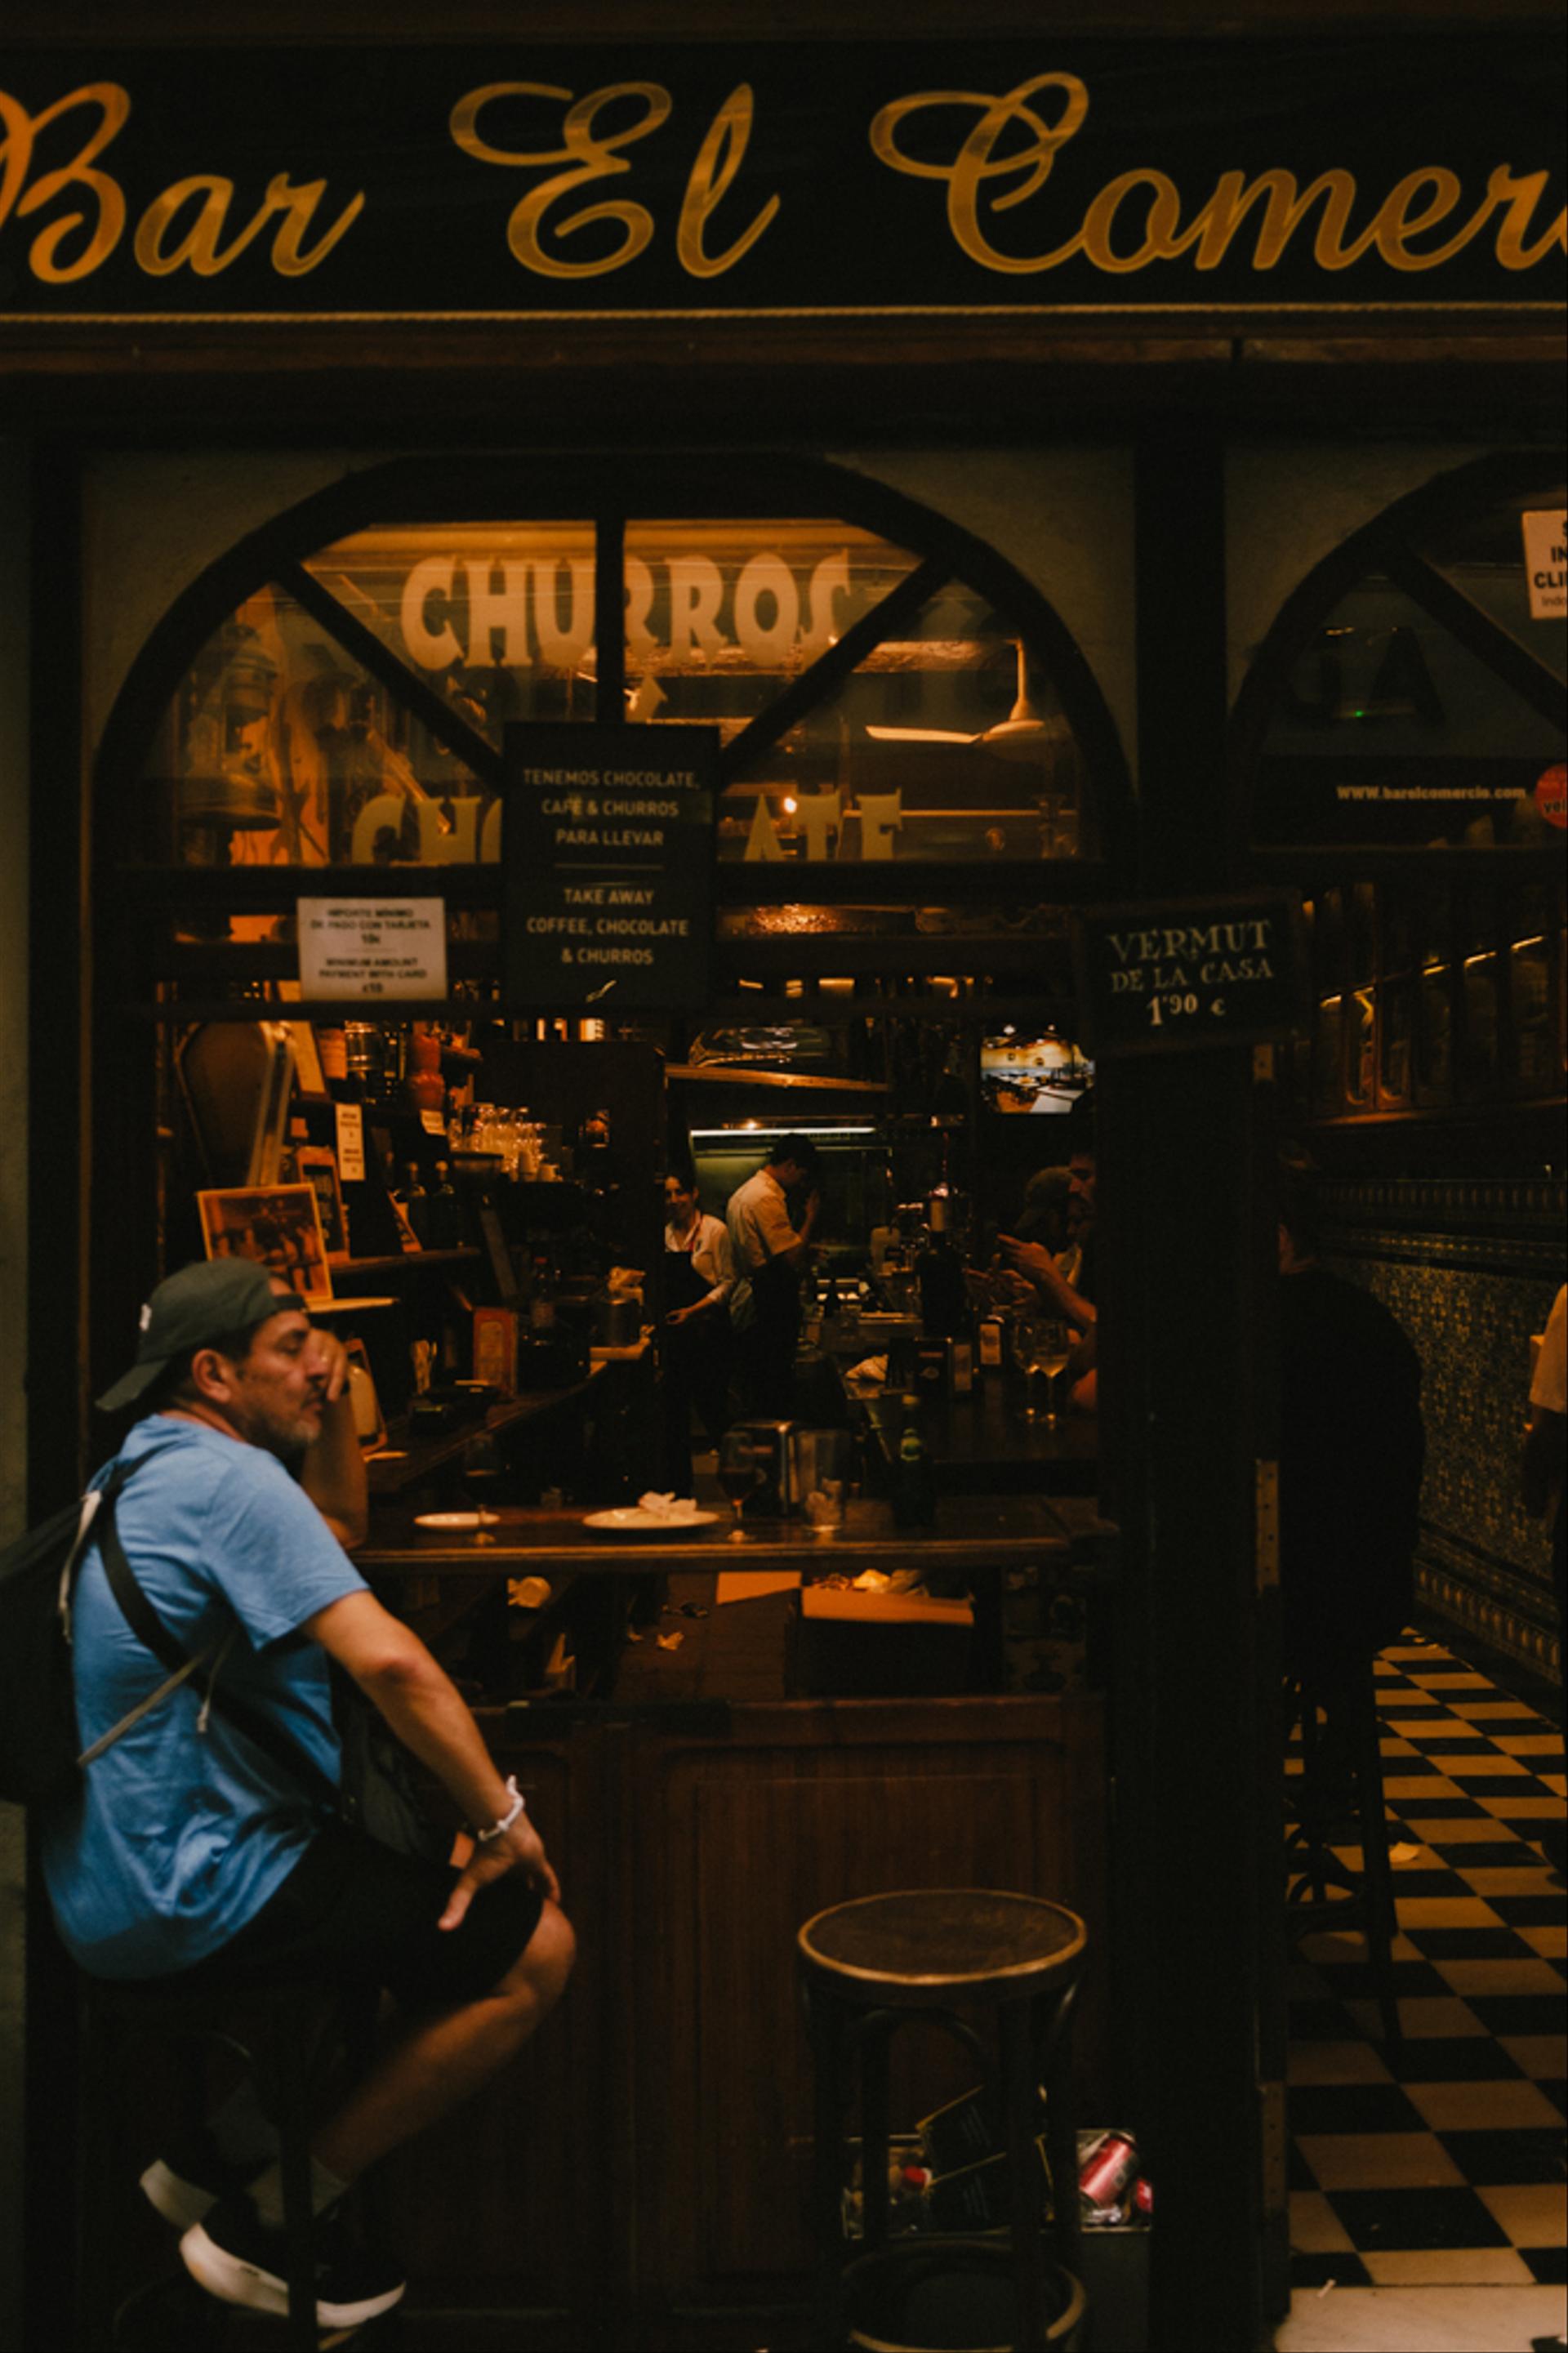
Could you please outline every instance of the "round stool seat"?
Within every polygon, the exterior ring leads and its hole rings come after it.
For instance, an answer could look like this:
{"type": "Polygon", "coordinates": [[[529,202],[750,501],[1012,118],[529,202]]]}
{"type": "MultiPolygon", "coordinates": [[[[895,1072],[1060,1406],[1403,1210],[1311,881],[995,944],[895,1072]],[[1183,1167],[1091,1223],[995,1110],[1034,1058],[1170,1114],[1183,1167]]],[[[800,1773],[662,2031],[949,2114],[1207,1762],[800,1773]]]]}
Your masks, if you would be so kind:
{"type": "Polygon", "coordinates": [[[1085,1948],[1086,1932],[1083,1921],[1066,1907],[1037,1898],[982,1888],[898,1891],[858,1899],[828,1908],[807,1921],[798,1933],[797,1948],[804,1974],[843,2000],[927,2007],[949,1999],[998,2004],[1031,1999],[1072,1968],[1085,1948]]]}

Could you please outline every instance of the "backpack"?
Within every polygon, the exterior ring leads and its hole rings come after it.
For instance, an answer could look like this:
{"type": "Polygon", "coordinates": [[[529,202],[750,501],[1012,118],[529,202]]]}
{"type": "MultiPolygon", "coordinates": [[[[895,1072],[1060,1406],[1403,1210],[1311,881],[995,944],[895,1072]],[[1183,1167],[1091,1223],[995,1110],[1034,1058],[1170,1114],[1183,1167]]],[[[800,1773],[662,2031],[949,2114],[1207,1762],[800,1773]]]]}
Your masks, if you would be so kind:
{"type": "MultiPolygon", "coordinates": [[[[130,1480],[156,1450],[129,1466],[117,1466],[101,1489],[93,1489],[0,1552],[0,1799],[30,1806],[68,1796],[79,1782],[81,1766],[70,1657],[70,1616],[76,1577],[90,1537],[111,1528],[116,1501],[130,1480]]],[[[200,1662],[191,1660],[137,1714],[163,1697],[200,1662]]],[[[132,1719],[128,1717],[107,1739],[117,1736],[132,1719]]]]}

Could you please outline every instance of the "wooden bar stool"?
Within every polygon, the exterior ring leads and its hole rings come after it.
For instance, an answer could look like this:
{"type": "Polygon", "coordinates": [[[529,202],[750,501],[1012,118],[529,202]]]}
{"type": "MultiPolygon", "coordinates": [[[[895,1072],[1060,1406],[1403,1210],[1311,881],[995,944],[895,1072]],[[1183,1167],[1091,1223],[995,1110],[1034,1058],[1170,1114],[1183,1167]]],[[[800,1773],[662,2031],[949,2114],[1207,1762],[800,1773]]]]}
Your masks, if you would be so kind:
{"type": "MultiPolygon", "coordinates": [[[[79,2084],[82,2149],[91,2148],[96,2099],[102,2086],[116,2080],[115,2052],[122,2036],[153,2035],[184,2054],[189,2072],[186,2086],[192,2116],[198,2113],[203,2047],[227,2053],[240,2064],[278,2135],[283,2199],[289,2310],[281,2342],[315,2353],[320,2341],[316,2316],[310,2141],[316,2118],[314,2097],[320,2077],[339,2053],[356,2073],[368,2056],[375,2016],[374,1991],[304,1979],[201,1992],[180,1990],[176,1979],[120,1982],[83,1977],[79,2084]]],[[[88,2197],[79,2196],[79,2281],[91,2279],[93,2220],[88,2197]]],[[[192,2294],[211,2312],[205,2292],[188,2282],[192,2294]]]]}
{"type": "Polygon", "coordinates": [[[1352,1663],[1331,1681],[1304,1676],[1286,1682],[1286,1736],[1299,1733],[1300,1770],[1287,1777],[1287,1925],[1293,1938],[1316,1931],[1354,1928],[1363,1935],[1385,2042],[1392,2046],[1401,2039],[1392,1952],[1397,1924],[1383,1786],[1380,1738],[1373,1660],[1352,1663]],[[1356,1834],[1363,1862],[1358,1872],[1333,1852],[1335,1832],[1356,1834]]]}
{"type": "Polygon", "coordinates": [[[1077,2155],[1070,2095],[1068,2031],[1087,1932],[1078,1915],[1042,1899],[993,1890],[938,1889],[888,1893],[837,1905],[814,1916],[798,1931],[797,1952],[815,2067],[814,2224],[817,2274],[816,2316],[822,2353],[843,2343],[846,2281],[841,2200],[846,2174],[843,2126],[859,2078],[864,2231],[860,2274],[937,2265],[942,2250],[994,2260],[998,2251],[985,2242],[918,2235],[889,2245],[889,2043],[897,2026],[921,2015],[955,2035],[974,2056],[996,2090],[1011,2175],[1010,2263],[1017,2353],[1066,2344],[1082,2308],[1081,2291],[1070,2274],[1078,2255],[1077,2155]],[[1051,2316],[1037,2179],[1037,2086],[1045,2087],[1047,2153],[1054,2191],[1057,2253],[1068,2274],[1068,2289],[1051,2316]],[[960,2010],[995,2014],[994,2053],[960,2010]]]}

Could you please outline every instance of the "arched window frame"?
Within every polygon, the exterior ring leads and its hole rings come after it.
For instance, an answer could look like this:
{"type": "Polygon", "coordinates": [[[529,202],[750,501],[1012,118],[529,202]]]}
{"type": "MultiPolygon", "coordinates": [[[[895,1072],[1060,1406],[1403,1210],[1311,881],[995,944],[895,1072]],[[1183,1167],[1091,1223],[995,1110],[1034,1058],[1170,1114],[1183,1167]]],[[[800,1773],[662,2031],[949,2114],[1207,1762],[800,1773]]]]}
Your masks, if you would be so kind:
{"type": "MultiPolygon", "coordinates": [[[[950,579],[960,578],[1005,615],[1051,680],[1082,757],[1099,855],[1029,861],[1022,896],[1043,902],[1100,895],[1124,865],[1130,846],[1131,787],[1116,727],[1089,664],[1046,596],[1008,562],[967,531],[917,501],[843,467],[791,459],[738,459],[678,455],[529,459],[475,458],[404,459],[350,476],[270,520],[208,566],[171,605],[150,636],[112,708],[96,765],[96,873],[110,891],[135,868],[117,818],[116,786],[139,772],[162,715],[206,638],[263,583],[277,582],[315,613],[364,668],[484,776],[499,772],[499,756],[319,586],[305,567],[310,554],[374,523],[464,522],[510,513],[535,522],[593,521],[596,544],[597,717],[625,720],[623,556],[626,523],[682,514],[700,519],[834,517],[897,543],[917,558],[915,570],[875,611],[788,686],[724,751],[724,781],[740,776],[809,710],[829,698],[868,650],[950,579]]],[[[815,900],[832,903],[865,895],[867,874],[852,863],[790,861],[787,868],[719,869],[719,904],[815,900]]],[[[910,862],[877,871],[879,897],[995,899],[1000,876],[988,862],[910,862]]],[[[228,872],[185,879],[197,892],[258,887],[228,872]]],[[[1020,895],[1016,865],[1006,873],[1012,897],[1020,895]]]]}
{"type": "Polygon", "coordinates": [[[1301,1054],[1300,1093],[1315,1122],[1475,1114],[1510,1102],[1552,1103],[1563,1094],[1565,946],[1563,916],[1563,844],[1262,844],[1257,839],[1256,798],[1267,735],[1299,664],[1342,599],[1374,571],[1388,576],[1533,711],[1568,727],[1568,686],[1448,579],[1423,551],[1439,534],[1462,529],[1500,501],[1531,495],[1563,475],[1563,453],[1547,448],[1492,454],[1442,475],[1393,503],[1306,574],[1276,615],[1244,680],[1232,717],[1229,742],[1229,802],[1239,864],[1252,880],[1299,884],[1312,907],[1331,902],[1342,922],[1334,944],[1343,973],[1325,971],[1326,925],[1314,925],[1314,1040],[1301,1054]],[[1510,979],[1510,906],[1527,891],[1544,893],[1549,909],[1547,994],[1554,1027],[1551,1078],[1532,1082],[1509,1065],[1518,1026],[1510,979]],[[1449,1076],[1424,1091],[1417,1075],[1428,1017],[1416,972],[1400,973],[1393,941],[1411,894],[1420,890],[1439,902],[1449,1076]],[[1370,940],[1369,1001],[1362,1036],[1345,1020],[1338,1044],[1326,1047],[1321,1013],[1340,988],[1346,1005],[1354,981],[1347,943],[1357,922],[1370,940]],[[1407,979],[1414,991],[1409,1025],[1410,1083],[1388,1082],[1396,1039],[1391,983],[1407,979]],[[1477,990],[1462,979],[1468,965],[1492,961],[1486,1024],[1478,1020],[1477,990]],[[1489,1074],[1476,1048],[1490,1023],[1489,1074]]]}

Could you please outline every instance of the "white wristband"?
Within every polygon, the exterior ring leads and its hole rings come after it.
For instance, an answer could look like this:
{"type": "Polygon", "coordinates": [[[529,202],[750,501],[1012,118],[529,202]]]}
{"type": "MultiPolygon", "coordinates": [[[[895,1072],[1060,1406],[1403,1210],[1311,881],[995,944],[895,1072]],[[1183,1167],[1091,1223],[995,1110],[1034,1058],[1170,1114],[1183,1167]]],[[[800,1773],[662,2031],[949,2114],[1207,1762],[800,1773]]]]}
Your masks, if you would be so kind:
{"type": "Polygon", "coordinates": [[[489,1827],[476,1831],[475,1835],[477,1843],[485,1843],[503,1835],[511,1829],[526,1810],[524,1799],[518,1788],[515,1777],[509,1777],[506,1785],[506,1792],[511,1800],[509,1810],[489,1827]]]}

